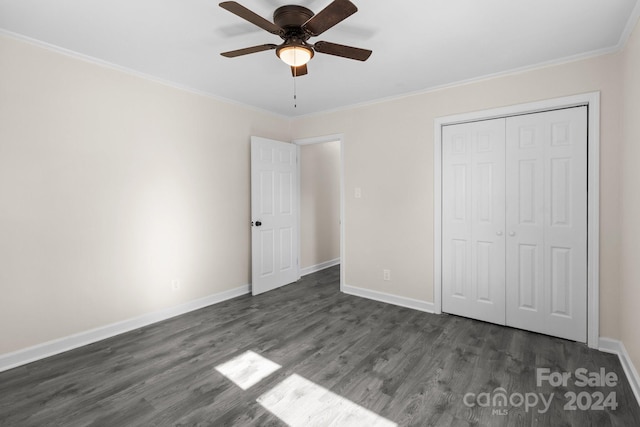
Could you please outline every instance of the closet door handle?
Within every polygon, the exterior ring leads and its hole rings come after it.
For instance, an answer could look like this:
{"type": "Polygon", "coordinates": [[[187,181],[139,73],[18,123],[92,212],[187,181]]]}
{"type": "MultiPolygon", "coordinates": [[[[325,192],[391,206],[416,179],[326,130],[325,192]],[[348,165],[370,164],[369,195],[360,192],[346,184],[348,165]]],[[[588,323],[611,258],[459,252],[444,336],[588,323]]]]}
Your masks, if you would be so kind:
{"type": "Polygon", "coordinates": [[[501,231],[497,231],[496,234],[498,236],[502,236],[503,234],[503,232],[501,231]]]}
{"type": "Polygon", "coordinates": [[[509,232],[509,236],[513,237],[514,235],[515,237],[516,233],[512,231],[513,232],[509,232]]]}

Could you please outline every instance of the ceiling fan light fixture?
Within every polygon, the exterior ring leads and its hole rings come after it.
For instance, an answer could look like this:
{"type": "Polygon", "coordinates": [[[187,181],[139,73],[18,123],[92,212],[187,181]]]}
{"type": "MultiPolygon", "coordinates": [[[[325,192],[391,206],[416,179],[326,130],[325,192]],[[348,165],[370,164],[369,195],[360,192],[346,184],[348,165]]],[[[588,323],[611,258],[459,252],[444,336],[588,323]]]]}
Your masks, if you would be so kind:
{"type": "Polygon", "coordinates": [[[313,57],[314,53],[312,49],[306,46],[302,45],[284,45],[276,50],[276,53],[279,58],[288,65],[294,67],[298,67],[306,64],[313,57]]]}

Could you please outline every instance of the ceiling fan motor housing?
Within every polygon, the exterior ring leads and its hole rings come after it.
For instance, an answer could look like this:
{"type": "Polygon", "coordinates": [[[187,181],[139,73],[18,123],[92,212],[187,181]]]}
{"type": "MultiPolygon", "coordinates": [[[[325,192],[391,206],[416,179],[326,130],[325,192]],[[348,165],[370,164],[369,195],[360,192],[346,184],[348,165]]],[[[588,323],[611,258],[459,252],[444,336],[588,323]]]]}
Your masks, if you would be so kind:
{"type": "Polygon", "coordinates": [[[293,30],[298,30],[315,14],[310,10],[302,6],[294,5],[285,5],[276,9],[273,16],[274,23],[282,28],[286,31],[293,30]]]}

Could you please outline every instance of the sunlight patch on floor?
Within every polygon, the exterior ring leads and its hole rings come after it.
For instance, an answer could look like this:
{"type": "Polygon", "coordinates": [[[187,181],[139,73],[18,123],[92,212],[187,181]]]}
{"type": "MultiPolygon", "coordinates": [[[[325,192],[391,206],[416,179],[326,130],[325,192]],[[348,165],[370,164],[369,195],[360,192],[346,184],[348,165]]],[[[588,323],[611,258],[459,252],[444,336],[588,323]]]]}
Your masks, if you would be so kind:
{"type": "Polygon", "coordinates": [[[252,351],[248,351],[222,364],[215,367],[216,370],[244,390],[246,390],[271,374],[281,368],[281,366],[259,355],[252,351]]]}
{"type": "Polygon", "coordinates": [[[396,427],[397,424],[382,417],[304,378],[296,374],[293,374],[275,387],[258,398],[257,402],[291,427],[335,426],[348,427],[396,427]]]}

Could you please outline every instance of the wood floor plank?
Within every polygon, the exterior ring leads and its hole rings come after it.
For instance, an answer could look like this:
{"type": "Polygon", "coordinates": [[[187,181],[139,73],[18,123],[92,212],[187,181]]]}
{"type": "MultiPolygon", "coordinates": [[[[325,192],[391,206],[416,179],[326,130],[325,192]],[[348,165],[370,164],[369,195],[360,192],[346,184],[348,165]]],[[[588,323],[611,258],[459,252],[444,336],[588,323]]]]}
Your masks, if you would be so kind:
{"type": "Polygon", "coordinates": [[[295,374],[401,426],[640,426],[640,410],[616,356],[597,351],[578,343],[448,315],[433,315],[339,293],[339,266],[303,277],[299,282],[255,297],[243,296],[5,372],[0,373],[0,426],[60,426],[281,426],[285,423],[258,403],[258,399],[295,374]],[[245,391],[214,368],[249,350],[282,366],[245,391]],[[564,386],[536,385],[536,369],[547,368],[554,372],[573,372],[580,367],[594,373],[603,368],[621,378],[615,387],[578,387],[572,382],[564,386]],[[540,393],[555,396],[546,412],[509,404],[505,412],[495,412],[496,407],[465,404],[465,395],[491,394],[502,388],[507,393],[540,393]],[[615,409],[565,411],[567,392],[615,392],[619,406],[615,409]]]}

